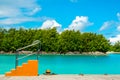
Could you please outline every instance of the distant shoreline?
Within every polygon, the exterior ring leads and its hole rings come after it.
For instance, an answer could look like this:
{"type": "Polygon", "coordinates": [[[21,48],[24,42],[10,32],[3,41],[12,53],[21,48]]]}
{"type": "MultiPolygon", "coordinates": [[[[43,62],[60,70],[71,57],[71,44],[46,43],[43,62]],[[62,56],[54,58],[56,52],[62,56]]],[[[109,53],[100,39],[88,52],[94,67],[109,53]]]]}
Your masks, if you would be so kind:
{"type": "MultiPolygon", "coordinates": [[[[80,52],[82,53],[75,51],[77,52],[68,52],[64,53],[52,52],[47,52],[41,51],[43,52],[39,52],[39,54],[44,55],[106,55],[115,53],[116,54],[120,54],[120,52],[112,52],[114,51],[104,53],[102,52],[97,52],[99,51],[93,52],[80,52]]],[[[33,53],[37,54],[37,52],[27,51],[23,51],[19,52],[20,55],[29,54],[33,53]]],[[[9,54],[7,55],[17,54],[15,53],[9,52],[5,52],[1,51],[3,52],[0,51],[0,54],[9,54]]]]}
{"type": "Polygon", "coordinates": [[[105,52],[108,54],[113,54],[111,53],[120,54],[120,52],[116,52],[110,51],[112,52],[105,52]]]}

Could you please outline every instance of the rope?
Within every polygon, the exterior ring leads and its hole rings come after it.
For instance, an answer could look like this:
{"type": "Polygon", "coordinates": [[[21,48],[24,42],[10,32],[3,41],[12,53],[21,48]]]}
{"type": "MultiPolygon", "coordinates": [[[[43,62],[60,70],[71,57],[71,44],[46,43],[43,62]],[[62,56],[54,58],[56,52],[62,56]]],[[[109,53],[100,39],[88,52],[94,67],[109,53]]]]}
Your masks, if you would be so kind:
{"type": "MultiPolygon", "coordinates": [[[[17,49],[16,51],[20,51],[21,50],[35,45],[41,43],[39,42],[41,41],[37,40],[35,41],[30,45],[26,46],[22,48],[17,49]]],[[[34,52],[33,54],[29,54],[20,58],[16,59],[19,60],[25,58],[31,55],[35,54],[34,52]]],[[[38,52],[40,50],[39,48],[38,52]]]]}
{"type": "Polygon", "coordinates": [[[34,54],[35,54],[34,52],[33,54],[29,54],[27,55],[17,59],[18,60],[25,58],[34,54]]]}
{"type": "Polygon", "coordinates": [[[31,45],[26,46],[22,48],[17,49],[17,51],[19,51],[26,48],[33,46],[41,42],[38,40],[34,41],[31,45]]]}

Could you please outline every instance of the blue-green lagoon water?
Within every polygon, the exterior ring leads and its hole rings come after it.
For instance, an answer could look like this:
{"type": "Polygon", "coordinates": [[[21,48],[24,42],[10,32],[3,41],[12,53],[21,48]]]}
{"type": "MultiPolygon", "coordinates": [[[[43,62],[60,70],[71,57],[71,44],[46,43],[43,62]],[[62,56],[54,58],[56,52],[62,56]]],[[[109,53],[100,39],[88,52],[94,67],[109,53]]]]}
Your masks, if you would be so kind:
{"type": "MultiPolygon", "coordinates": [[[[50,69],[52,73],[61,74],[120,74],[120,54],[110,54],[106,56],[98,56],[82,55],[39,55],[39,74],[43,74],[44,73],[46,69],[50,69]]],[[[15,68],[15,55],[0,55],[0,74],[5,74],[3,73],[8,72],[12,69],[15,68]]],[[[33,55],[31,56],[30,56],[26,58],[19,60],[19,65],[23,65],[21,64],[27,62],[27,60],[36,59],[36,57],[37,56],[33,55]]],[[[21,55],[20,57],[22,57],[21,55]]]]}

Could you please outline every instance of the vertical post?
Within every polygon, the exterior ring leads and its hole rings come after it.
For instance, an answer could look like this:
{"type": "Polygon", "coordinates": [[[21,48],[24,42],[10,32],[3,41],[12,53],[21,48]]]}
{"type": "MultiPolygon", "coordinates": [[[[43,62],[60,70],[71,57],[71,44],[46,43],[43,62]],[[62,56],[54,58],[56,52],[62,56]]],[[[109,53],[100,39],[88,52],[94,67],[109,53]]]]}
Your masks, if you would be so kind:
{"type": "Polygon", "coordinates": [[[15,68],[17,68],[18,64],[18,51],[16,51],[16,59],[15,64],[15,68]]]}
{"type": "MultiPolygon", "coordinates": [[[[39,66],[39,53],[41,49],[41,42],[38,43],[37,61],[38,61],[38,66],[39,66]]],[[[38,73],[38,76],[39,76],[39,73],[38,73]]],[[[38,68],[38,69],[40,69],[38,68]]],[[[38,71],[40,71],[38,70],[38,71]]]]}
{"type": "Polygon", "coordinates": [[[38,46],[37,56],[37,60],[38,60],[39,48],[39,44],[38,46]]]}
{"type": "Polygon", "coordinates": [[[41,44],[39,42],[38,47],[37,58],[38,61],[40,59],[38,58],[41,47],[41,44]]]}

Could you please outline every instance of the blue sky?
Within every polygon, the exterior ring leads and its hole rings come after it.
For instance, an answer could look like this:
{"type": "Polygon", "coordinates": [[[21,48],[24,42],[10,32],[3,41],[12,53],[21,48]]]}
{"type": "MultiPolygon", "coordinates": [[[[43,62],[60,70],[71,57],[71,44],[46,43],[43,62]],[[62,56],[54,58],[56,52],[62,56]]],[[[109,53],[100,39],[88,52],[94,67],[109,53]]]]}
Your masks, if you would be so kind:
{"type": "Polygon", "coordinates": [[[44,29],[56,27],[59,33],[65,30],[78,30],[82,32],[92,32],[102,34],[109,40],[113,43],[117,41],[120,41],[120,0],[13,0],[0,0],[0,26],[5,28],[8,29],[12,27],[13,28],[17,28],[24,27],[22,28],[44,29]]]}

